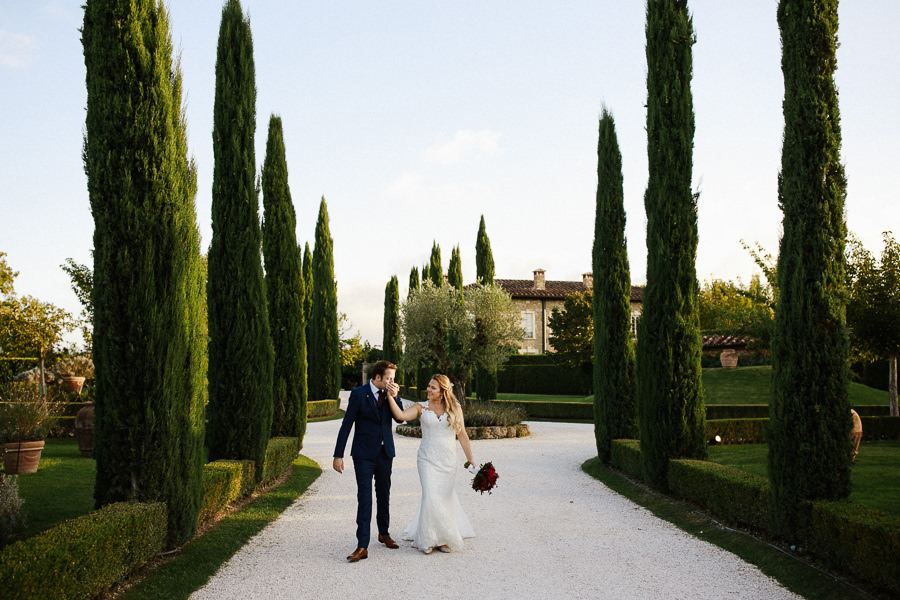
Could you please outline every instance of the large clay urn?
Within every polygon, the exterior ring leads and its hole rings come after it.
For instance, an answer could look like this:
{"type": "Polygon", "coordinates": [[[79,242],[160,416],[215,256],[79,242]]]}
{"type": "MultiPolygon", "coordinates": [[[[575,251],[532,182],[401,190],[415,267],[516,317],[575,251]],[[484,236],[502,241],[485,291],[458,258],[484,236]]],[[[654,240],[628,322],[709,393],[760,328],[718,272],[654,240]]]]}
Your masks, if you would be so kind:
{"type": "Polygon", "coordinates": [[[89,402],[77,412],[75,420],[75,434],[80,452],[83,457],[92,458],[94,431],[94,404],[89,402]]]}

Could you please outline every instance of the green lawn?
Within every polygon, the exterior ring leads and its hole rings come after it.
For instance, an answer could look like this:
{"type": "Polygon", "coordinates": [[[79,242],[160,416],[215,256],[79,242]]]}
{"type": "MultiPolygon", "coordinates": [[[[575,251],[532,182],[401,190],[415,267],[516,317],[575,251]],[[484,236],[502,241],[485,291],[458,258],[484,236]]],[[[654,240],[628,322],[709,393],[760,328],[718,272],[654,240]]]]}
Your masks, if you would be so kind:
{"type": "MultiPolygon", "coordinates": [[[[772,366],[752,366],[728,370],[720,368],[708,368],[702,370],[705,404],[709,405],[728,404],[769,404],[772,366]]],[[[850,383],[849,396],[852,405],[888,405],[888,395],[886,391],[879,390],[857,383],[850,383]]],[[[555,396],[536,394],[520,394],[498,393],[498,399],[525,402],[592,402],[593,396],[562,395],[555,396]]]]}
{"type": "Polygon", "coordinates": [[[26,515],[26,530],[20,532],[19,537],[29,537],[53,526],[62,521],[91,512],[94,508],[93,494],[96,471],[95,460],[81,457],[76,439],[52,439],[46,441],[37,473],[18,475],[19,495],[24,500],[23,509],[26,515]]]}
{"type": "MultiPolygon", "coordinates": [[[[708,368],[702,370],[702,379],[706,404],[769,404],[772,366],[753,366],[729,370],[718,368],[708,368]]],[[[850,383],[849,395],[852,405],[888,405],[888,395],[886,391],[879,390],[857,383],[850,383]]]]}
{"type": "MultiPolygon", "coordinates": [[[[861,443],[859,455],[852,467],[852,490],[849,500],[856,502],[890,513],[900,515],[900,441],[865,441],[861,443]]],[[[709,451],[709,461],[733,467],[767,478],[767,446],[763,444],[744,445],[710,446],[709,451]]]]}

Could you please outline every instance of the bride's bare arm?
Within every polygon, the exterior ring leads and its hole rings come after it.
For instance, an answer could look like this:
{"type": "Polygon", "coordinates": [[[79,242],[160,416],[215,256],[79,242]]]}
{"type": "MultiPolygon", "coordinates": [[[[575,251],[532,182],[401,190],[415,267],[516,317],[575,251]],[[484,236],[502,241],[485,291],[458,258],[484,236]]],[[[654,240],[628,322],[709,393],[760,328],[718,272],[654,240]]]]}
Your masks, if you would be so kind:
{"type": "Polygon", "coordinates": [[[414,403],[408,408],[404,410],[400,409],[393,397],[388,399],[388,404],[394,418],[401,421],[407,421],[415,419],[419,417],[421,412],[421,405],[414,403]]]}
{"type": "Polygon", "coordinates": [[[472,454],[470,441],[465,428],[465,424],[463,419],[462,427],[460,431],[457,435],[457,438],[464,453],[468,462],[474,465],[474,459],[472,454]]]}

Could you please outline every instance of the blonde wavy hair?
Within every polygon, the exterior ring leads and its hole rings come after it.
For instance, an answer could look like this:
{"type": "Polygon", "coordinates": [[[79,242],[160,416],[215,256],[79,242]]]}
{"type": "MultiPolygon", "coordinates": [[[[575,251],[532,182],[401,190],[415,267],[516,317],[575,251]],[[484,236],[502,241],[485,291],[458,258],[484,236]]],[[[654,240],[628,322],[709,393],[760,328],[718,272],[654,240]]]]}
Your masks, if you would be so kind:
{"type": "Polygon", "coordinates": [[[435,374],[432,378],[439,386],[441,393],[441,402],[444,410],[448,417],[448,426],[452,428],[457,434],[462,430],[463,422],[463,413],[460,405],[452,390],[453,386],[448,377],[442,374],[435,374]]]}

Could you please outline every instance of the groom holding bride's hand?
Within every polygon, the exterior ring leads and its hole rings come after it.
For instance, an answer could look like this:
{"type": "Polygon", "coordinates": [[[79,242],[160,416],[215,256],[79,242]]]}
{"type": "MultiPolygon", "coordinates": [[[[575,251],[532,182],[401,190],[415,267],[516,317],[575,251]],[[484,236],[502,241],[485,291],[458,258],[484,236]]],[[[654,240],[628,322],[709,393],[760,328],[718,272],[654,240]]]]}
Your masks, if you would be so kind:
{"type": "Polygon", "coordinates": [[[343,455],[351,428],[356,425],[351,450],[357,485],[357,549],[346,558],[352,563],[367,558],[370,538],[370,525],[372,513],[372,483],[374,479],[377,504],[376,519],[379,542],[394,550],[399,547],[389,534],[389,503],[392,463],[395,453],[393,435],[392,417],[388,403],[395,402],[402,411],[403,406],[399,398],[399,386],[394,382],[397,366],[381,359],[373,365],[371,381],[353,390],[350,395],[346,412],[338,436],[334,453],[333,468],[341,474],[344,469],[343,455]]]}

